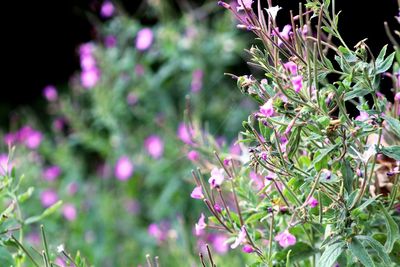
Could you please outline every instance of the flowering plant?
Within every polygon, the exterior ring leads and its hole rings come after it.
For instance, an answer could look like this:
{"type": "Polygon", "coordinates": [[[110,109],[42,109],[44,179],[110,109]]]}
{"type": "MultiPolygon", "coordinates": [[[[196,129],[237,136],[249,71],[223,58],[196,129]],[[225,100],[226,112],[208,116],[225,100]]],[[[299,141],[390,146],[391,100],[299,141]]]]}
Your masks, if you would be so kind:
{"type": "MultiPolygon", "coordinates": [[[[264,13],[259,0],[254,8],[254,1],[238,0],[238,7],[221,1],[218,4],[230,11],[239,22],[238,28],[252,31],[257,37],[258,43],[248,51],[251,57],[249,64],[261,71],[255,75],[235,76],[239,89],[254,99],[260,106],[259,111],[252,113],[244,123],[239,143],[242,149],[240,154],[228,153],[215,147],[205,146],[203,133],[193,132],[194,147],[201,148],[214,156],[215,160],[206,157],[197,171],[192,172],[197,184],[190,197],[204,201],[211,214],[207,221],[202,213],[196,229],[221,231],[231,236],[231,249],[241,248],[243,252],[255,255],[248,258],[250,266],[341,266],[396,266],[400,264],[400,210],[399,193],[400,137],[400,50],[397,42],[392,42],[395,52],[387,54],[388,46],[384,46],[376,58],[371,52],[365,40],[361,41],[352,49],[345,43],[338,29],[338,14],[335,10],[335,1],[308,0],[305,6],[301,4],[298,15],[291,14],[291,22],[282,28],[275,22],[280,6],[272,6],[272,1],[268,1],[268,7],[264,13]],[[390,102],[380,91],[381,76],[388,76],[393,82],[392,92],[395,102],[390,102]],[[359,116],[352,116],[348,110],[358,110],[359,116]],[[207,174],[211,170],[211,176],[207,183],[207,174]]],[[[201,255],[201,260],[204,266],[206,259],[201,255]]],[[[212,266],[214,260],[209,253],[212,266]]]]}

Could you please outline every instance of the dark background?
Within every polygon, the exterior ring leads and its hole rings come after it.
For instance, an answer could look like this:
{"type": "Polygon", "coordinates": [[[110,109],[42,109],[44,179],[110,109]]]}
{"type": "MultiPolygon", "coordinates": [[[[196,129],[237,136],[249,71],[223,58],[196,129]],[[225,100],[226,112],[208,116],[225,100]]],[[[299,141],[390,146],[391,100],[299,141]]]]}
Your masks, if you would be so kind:
{"type": "MultiPolygon", "coordinates": [[[[39,112],[43,111],[42,107],[44,103],[42,92],[43,87],[49,84],[60,86],[65,85],[73,72],[79,69],[79,62],[76,53],[77,46],[92,39],[94,35],[92,28],[87,18],[88,13],[97,14],[101,3],[100,1],[58,0],[43,0],[39,1],[10,1],[6,4],[2,3],[2,10],[10,16],[3,23],[3,43],[6,47],[2,49],[3,56],[1,57],[2,87],[0,98],[0,125],[7,126],[10,112],[24,105],[29,105],[39,112]]],[[[337,10],[344,10],[340,16],[340,27],[344,38],[350,45],[354,45],[361,39],[368,38],[367,43],[376,55],[382,46],[388,42],[383,26],[383,21],[388,21],[393,29],[398,26],[394,18],[397,13],[396,0],[381,0],[378,5],[376,1],[354,0],[336,0],[337,10]]],[[[121,4],[130,14],[134,14],[140,4],[139,0],[121,0],[121,4]]],[[[298,6],[298,1],[289,0],[276,2],[286,10],[291,9],[296,10],[298,6]]],[[[190,1],[198,4],[205,1],[190,1]]],[[[284,17],[285,11],[281,11],[280,16],[284,17]]]]}

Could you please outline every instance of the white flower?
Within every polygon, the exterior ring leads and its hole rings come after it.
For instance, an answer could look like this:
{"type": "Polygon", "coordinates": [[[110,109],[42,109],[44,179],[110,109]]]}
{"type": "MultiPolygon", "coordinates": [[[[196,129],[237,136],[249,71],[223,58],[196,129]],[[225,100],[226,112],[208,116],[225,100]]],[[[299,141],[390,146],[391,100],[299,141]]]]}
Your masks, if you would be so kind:
{"type": "Polygon", "coordinates": [[[64,250],[64,245],[63,244],[59,244],[61,245],[57,246],[57,251],[58,253],[62,253],[64,250]]]}
{"type": "Polygon", "coordinates": [[[272,19],[274,21],[275,21],[278,11],[282,9],[282,8],[277,5],[278,6],[274,6],[267,9],[266,10],[268,14],[272,19]]]}

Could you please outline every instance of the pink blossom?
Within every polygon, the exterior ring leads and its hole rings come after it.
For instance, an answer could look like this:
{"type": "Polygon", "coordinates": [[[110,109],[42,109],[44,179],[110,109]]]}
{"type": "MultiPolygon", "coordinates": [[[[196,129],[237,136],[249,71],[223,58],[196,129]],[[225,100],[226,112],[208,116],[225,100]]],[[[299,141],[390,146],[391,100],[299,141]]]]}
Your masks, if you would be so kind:
{"type": "Polygon", "coordinates": [[[307,203],[311,208],[312,208],[316,207],[319,203],[318,200],[311,196],[308,200],[307,203]]]}
{"type": "Polygon", "coordinates": [[[61,168],[58,166],[55,165],[48,167],[44,169],[43,174],[44,179],[48,181],[55,181],[61,173],[61,168]]]}
{"type": "Polygon", "coordinates": [[[278,244],[284,248],[294,245],[296,242],[296,238],[294,235],[290,234],[288,230],[284,230],[286,231],[282,232],[275,236],[274,240],[280,243],[278,244]]]}
{"type": "Polygon", "coordinates": [[[159,159],[163,154],[164,150],[164,143],[162,139],[159,136],[155,135],[149,135],[151,136],[147,137],[144,143],[144,145],[147,151],[150,155],[152,157],[155,159],[159,159]]]}
{"type": "Polygon", "coordinates": [[[257,190],[261,190],[265,185],[264,186],[264,181],[263,177],[259,175],[256,172],[252,171],[251,170],[249,177],[250,175],[250,178],[253,182],[255,185],[255,189],[257,190]]]}
{"type": "MultiPolygon", "coordinates": [[[[400,102],[400,92],[397,92],[395,95],[394,100],[398,102],[400,102]]],[[[399,80],[400,82],[400,79],[399,80]]]]}
{"type": "Polygon", "coordinates": [[[80,58],[80,63],[82,70],[87,71],[88,71],[95,68],[96,66],[96,61],[92,54],[82,54],[80,58]]]}
{"type": "Polygon", "coordinates": [[[241,230],[235,240],[233,244],[230,245],[231,249],[234,249],[244,242],[246,239],[246,233],[245,226],[243,226],[242,225],[241,230]]]}
{"type": "Polygon", "coordinates": [[[229,148],[229,153],[232,155],[240,156],[242,151],[241,152],[241,148],[239,144],[234,141],[234,143],[233,141],[229,148]]]}
{"type": "Polygon", "coordinates": [[[185,123],[180,123],[178,127],[178,131],[177,134],[180,140],[181,139],[184,143],[188,144],[192,144],[192,136],[194,135],[194,131],[191,127],[184,124],[185,123]]]}
{"type": "MultiPolygon", "coordinates": [[[[292,25],[285,25],[281,32],[279,32],[279,34],[281,38],[278,37],[278,44],[279,46],[283,44],[282,38],[283,39],[287,41],[289,41],[292,27],[290,26],[292,25]]],[[[279,28],[276,28],[276,31],[279,31],[279,28]]]]}
{"type": "Polygon", "coordinates": [[[216,234],[211,236],[211,243],[213,247],[215,252],[219,254],[225,254],[228,250],[229,248],[227,242],[227,238],[225,235],[221,234],[216,234]]]}
{"type": "Polygon", "coordinates": [[[58,95],[57,91],[55,87],[51,85],[47,85],[43,90],[43,94],[44,96],[47,100],[52,102],[57,100],[58,99],[58,95]]]}
{"type": "Polygon", "coordinates": [[[30,232],[26,237],[26,239],[31,245],[40,246],[41,242],[41,236],[38,232],[34,231],[35,232],[30,232]]]}
{"type": "Polygon", "coordinates": [[[149,28],[143,28],[137,33],[136,42],[136,48],[141,51],[147,50],[151,45],[153,41],[153,37],[154,38],[152,30],[149,28]]]}
{"type": "Polygon", "coordinates": [[[198,236],[202,235],[204,231],[202,231],[206,228],[207,224],[205,222],[205,217],[203,213],[201,213],[201,215],[198,221],[199,222],[195,224],[195,232],[196,236],[198,236]]]}
{"type": "Polygon", "coordinates": [[[75,182],[70,182],[72,183],[68,184],[67,189],[67,191],[69,195],[73,195],[76,194],[77,190],[78,192],[78,184],[75,182]]]}
{"type": "Polygon", "coordinates": [[[210,184],[212,188],[214,188],[221,185],[223,183],[224,179],[224,171],[223,169],[213,168],[213,170],[211,172],[211,176],[208,181],[210,184]]]}
{"type": "Polygon", "coordinates": [[[4,176],[9,173],[9,162],[8,155],[6,154],[0,154],[0,176],[4,176]]]}
{"type": "Polygon", "coordinates": [[[290,61],[286,62],[288,63],[284,63],[284,68],[289,71],[292,75],[297,75],[298,68],[296,64],[294,62],[290,61]]]}
{"type": "Polygon", "coordinates": [[[114,5],[110,1],[106,1],[102,4],[101,8],[100,13],[102,17],[107,18],[111,17],[114,13],[115,9],[114,5]]]}
{"type": "Polygon", "coordinates": [[[105,46],[108,48],[112,48],[116,46],[117,42],[117,38],[113,35],[109,35],[105,37],[104,42],[105,46]]]}
{"type": "Polygon", "coordinates": [[[52,206],[54,204],[58,201],[58,196],[56,192],[52,189],[46,189],[41,193],[40,197],[42,205],[47,208],[48,207],[52,206]]]}
{"type": "Polygon", "coordinates": [[[67,267],[67,265],[65,261],[65,260],[60,257],[57,257],[55,261],[54,260],[54,264],[56,264],[58,266],[63,267],[67,267]]]}
{"type": "Polygon", "coordinates": [[[74,205],[70,203],[65,203],[67,204],[64,204],[62,211],[64,218],[69,221],[73,221],[75,220],[77,216],[77,212],[75,207],[74,205]]]}
{"type": "Polygon", "coordinates": [[[360,114],[355,118],[355,120],[360,121],[365,121],[369,119],[369,114],[367,112],[361,111],[360,110],[360,114]]]}
{"type": "Polygon", "coordinates": [[[132,175],[134,170],[134,166],[128,156],[121,156],[118,160],[115,166],[115,170],[114,173],[117,179],[123,181],[125,181],[129,179],[132,175]]]}
{"type": "Polygon", "coordinates": [[[215,203],[214,208],[216,212],[221,213],[222,211],[222,210],[221,206],[217,203],[215,203]]]}
{"type": "Polygon", "coordinates": [[[199,160],[199,153],[197,152],[198,151],[192,150],[187,153],[187,157],[190,161],[195,162],[199,160]]]}
{"type": "Polygon", "coordinates": [[[194,71],[192,75],[191,87],[191,91],[195,93],[199,92],[201,90],[203,82],[203,74],[204,74],[202,70],[200,69],[198,69],[194,71]]]}
{"type": "Polygon", "coordinates": [[[260,106],[260,110],[259,108],[261,114],[266,117],[270,117],[273,116],[274,112],[273,104],[273,100],[271,97],[264,105],[260,106]]]}
{"type": "Polygon", "coordinates": [[[30,149],[34,149],[38,148],[41,143],[41,142],[43,138],[42,133],[38,131],[32,129],[32,131],[26,136],[25,143],[26,147],[30,149]]]}
{"type": "Polygon", "coordinates": [[[92,69],[88,69],[81,72],[81,83],[84,88],[88,89],[92,88],[96,85],[100,78],[100,73],[98,69],[96,68],[90,68],[92,69]]]}
{"type": "Polygon", "coordinates": [[[253,8],[250,6],[252,5],[254,1],[252,0],[237,0],[238,5],[237,10],[238,12],[245,9],[249,9],[253,8]]]}
{"type": "Polygon", "coordinates": [[[160,244],[167,239],[167,233],[169,229],[169,228],[167,224],[162,224],[160,225],[153,223],[149,225],[148,230],[148,234],[157,240],[159,244],[160,244]]]}
{"type": "Polygon", "coordinates": [[[202,190],[202,187],[200,186],[198,186],[194,188],[191,194],[191,197],[195,199],[203,199],[204,197],[202,190]]]}
{"type": "Polygon", "coordinates": [[[80,57],[83,57],[85,55],[91,55],[94,51],[94,45],[91,43],[85,43],[80,45],[79,50],[80,57]]]}
{"type": "Polygon", "coordinates": [[[300,75],[296,75],[298,76],[293,77],[291,80],[293,87],[295,91],[295,92],[299,93],[302,88],[303,82],[303,77],[300,75]]]}
{"type": "Polygon", "coordinates": [[[249,245],[245,245],[242,247],[242,251],[246,253],[250,253],[254,252],[254,249],[249,245]]]}
{"type": "Polygon", "coordinates": [[[14,143],[15,141],[16,143],[17,137],[18,139],[17,134],[12,133],[9,133],[5,134],[5,135],[3,140],[6,145],[10,145],[14,143]]]}

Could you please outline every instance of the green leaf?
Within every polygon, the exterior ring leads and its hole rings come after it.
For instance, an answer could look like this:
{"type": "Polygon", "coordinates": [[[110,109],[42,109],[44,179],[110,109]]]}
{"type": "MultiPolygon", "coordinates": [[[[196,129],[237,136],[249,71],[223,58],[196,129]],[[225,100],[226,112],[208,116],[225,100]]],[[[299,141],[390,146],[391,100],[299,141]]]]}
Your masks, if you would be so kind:
{"type": "Polygon", "coordinates": [[[387,49],[387,45],[385,45],[381,50],[376,60],[376,64],[381,64],[384,60],[384,58],[386,54],[387,49]]]}
{"type": "Polygon", "coordinates": [[[343,248],[345,244],[343,241],[339,241],[341,242],[334,243],[330,245],[325,249],[318,262],[318,265],[316,266],[325,267],[331,267],[337,260],[342,253],[343,252],[343,248]]]}
{"type": "Polygon", "coordinates": [[[7,251],[4,247],[0,246],[0,260],[1,266],[7,267],[11,266],[15,266],[15,264],[11,254],[7,251]]]}
{"type": "Polygon", "coordinates": [[[359,213],[362,213],[360,212],[371,204],[376,200],[378,196],[374,196],[376,197],[370,198],[361,205],[353,210],[351,212],[352,216],[356,217],[359,213]]]}
{"type": "Polygon", "coordinates": [[[387,156],[395,160],[400,161],[400,146],[396,145],[398,146],[383,147],[381,150],[382,153],[387,156]]]}
{"type": "Polygon", "coordinates": [[[387,71],[392,65],[394,59],[395,53],[394,51],[393,53],[388,56],[383,62],[377,63],[376,70],[376,74],[379,74],[387,71]]]}
{"type": "Polygon", "coordinates": [[[369,89],[361,88],[359,89],[355,89],[351,91],[345,93],[344,97],[344,101],[347,101],[357,97],[361,97],[366,95],[370,93],[370,91],[369,89]]]}
{"type": "Polygon", "coordinates": [[[368,253],[360,241],[355,237],[354,236],[348,244],[348,247],[351,253],[366,267],[374,267],[375,265],[373,261],[368,253]]]}
{"type": "Polygon", "coordinates": [[[287,253],[288,255],[290,249],[290,255],[290,262],[293,263],[295,262],[304,260],[308,258],[316,253],[316,252],[317,251],[307,244],[303,242],[297,242],[296,244],[285,249],[281,250],[275,255],[276,259],[282,261],[287,260],[287,253]]]}
{"type": "Polygon", "coordinates": [[[389,214],[385,208],[384,208],[381,203],[379,206],[383,213],[387,230],[387,239],[384,247],[387,253],[390,253],[392,250],[395,242],[400,239],[400,236],[399,227],[394,220],[389,214]]]}
{"type": "Polygon", "coordinates": [[[291,135],[287,146],[289,150],[288,154],[288,158],[291,159],[292,159],[295,154],[296,153],[299,146],[300,141],[301,137],[301,127],[297,127],[291,135]]]}
{"type": "Polygon", "coordinates": [[[350,195],[353,190],[353,184],[354,174],[348,160],[346,160],[341,166],[341,171],[344,181],[344,185],[346,190],[350,195]]]}
{"type": "Polygon", "coordinates": [[[335,144],[337,145],[334,145],[326,149],[321,150],[319,155],[313,160],[314,164],[318,163],[319,162],[331,152],[336,148],[337,148],[339,144],[335,144]]]}
{"type": "Polygon", "coordinates": [[[376,252],[378,256],[386,266],[390,266],[392,262],[391,261],[389,256],[386,252],[384,247],[383,247],[381,243],[369,236],[362,236],[360,235],[355,237],[361,241],[363,241],[366,243],[376,252]]]}
{"type": "Polygon", "coordinates": [[[384,118],[392,131],[400,138],[400,121],[394,118],[388,116],[384,116],[384,118]]]}

